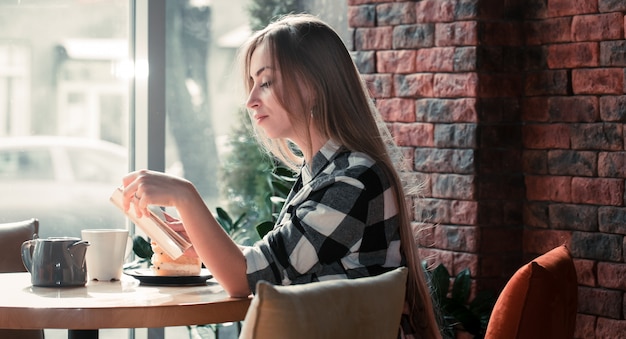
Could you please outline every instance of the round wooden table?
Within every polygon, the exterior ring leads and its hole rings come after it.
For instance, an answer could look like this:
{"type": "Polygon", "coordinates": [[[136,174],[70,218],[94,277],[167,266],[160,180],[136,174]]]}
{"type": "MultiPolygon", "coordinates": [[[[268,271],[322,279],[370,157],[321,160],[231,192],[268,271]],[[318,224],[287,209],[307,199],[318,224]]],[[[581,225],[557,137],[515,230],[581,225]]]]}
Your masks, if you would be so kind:
{"type": "Polygon", "coordinates": [[[209,280],[206,285],[194,286],[154,286],[142,285],[134,278],[124,274],[120,281],[106,282],[90,281],[83,287],[35,287],[31,285],[30,273],[0,273],[0,328],[13,329],[45,329],[94,330],[97,338],[97,329],[106,328],[143,328],[210,324],[244,320],[251,298],[230,298],[216,282],[209,280]]]}

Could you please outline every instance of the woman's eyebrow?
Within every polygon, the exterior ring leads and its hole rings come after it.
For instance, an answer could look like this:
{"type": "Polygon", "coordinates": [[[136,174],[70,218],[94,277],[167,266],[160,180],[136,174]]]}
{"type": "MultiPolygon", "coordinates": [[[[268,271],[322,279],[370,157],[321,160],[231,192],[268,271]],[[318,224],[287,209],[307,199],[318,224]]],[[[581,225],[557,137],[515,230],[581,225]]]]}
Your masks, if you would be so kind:
{"type": "Polygon", "coordinates": [[[255,76],[256,77],[258,77],[261,73],[267,69],[271,69],[271,67],[269,66],[264,66],[262,67],[258,70],[256,71],[255,76]]]}

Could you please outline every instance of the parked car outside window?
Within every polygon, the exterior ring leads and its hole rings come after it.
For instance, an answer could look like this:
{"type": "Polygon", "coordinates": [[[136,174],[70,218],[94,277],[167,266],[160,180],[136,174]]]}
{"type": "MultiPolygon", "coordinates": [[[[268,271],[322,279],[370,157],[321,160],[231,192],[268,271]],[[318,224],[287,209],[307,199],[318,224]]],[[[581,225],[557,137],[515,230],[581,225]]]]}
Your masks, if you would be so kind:
{"type": "Polygon", "coordinates": [[[40,222],[40,237],[61,236],[69,236],[80,237],[80,230],[88,228],[126,228],[125,216],[109,200],[109,196],[117,186],[121,185],[121,179],[128,170],[128,158],[126,148],[106,141],[90,139],[50,136],[0,138],[0,222],[10,222],[36,217],[40,222]]]}

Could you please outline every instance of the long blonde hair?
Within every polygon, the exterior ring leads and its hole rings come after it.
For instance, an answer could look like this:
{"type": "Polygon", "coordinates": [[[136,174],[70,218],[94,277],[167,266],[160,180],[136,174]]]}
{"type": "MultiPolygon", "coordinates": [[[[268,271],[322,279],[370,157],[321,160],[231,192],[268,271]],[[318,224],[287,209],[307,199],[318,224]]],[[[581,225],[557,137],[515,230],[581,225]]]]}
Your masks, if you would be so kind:
{"type": "MultiPolygon", "coordinates": [[[[249,93],[254,85],[250,76],[250,62],[253,53],[258,46],[265,43],[281,73],[282,86],[275,88],[278,101],[289,112],[292,122],[313,124],[322,135],[338,142],[350,150],[367,154],[380,164],[391,181],[395,191],[395,202],[398,208],[402,252],[406,259],[409,270],[406,299],[410,309],[412,324],[418,338],[441,338],[434,311],[430,291],[425,279],[416,245],[402,182],[395,167],[401,161],[400,152],[393,142],[384,122],[378,112],[344,43],[332,28],[314,16],[301,14],[284,16],[253,35],[241,50],[245,90],[249,93]],[[314,93],[313,98],[305,93],[314,93]]],[[[272,154],[291,168],[296,169],[302,164],[301,155],[287,139],[268,139],[260,128],[255,131],[261,144],[272,154]]],[[[305,140],[310,140],[310,135],[305,135],[305,140]]]]}

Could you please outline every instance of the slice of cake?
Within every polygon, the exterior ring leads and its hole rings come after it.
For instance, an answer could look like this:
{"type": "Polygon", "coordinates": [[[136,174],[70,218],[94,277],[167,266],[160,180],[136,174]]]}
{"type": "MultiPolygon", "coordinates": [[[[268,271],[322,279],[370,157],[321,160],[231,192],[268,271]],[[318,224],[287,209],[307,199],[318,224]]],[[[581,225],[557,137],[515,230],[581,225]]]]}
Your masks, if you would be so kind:
{"type": "Polygon", "coordinates": [[[175,260],[165,253],[156,243],[152,242],[151,244],[153,252],[151,259],[152,264],[151,268],[156,276],[196,276],[200,275],[202,263],[199,257],[192,257],[184,255],[175,260]]]}

